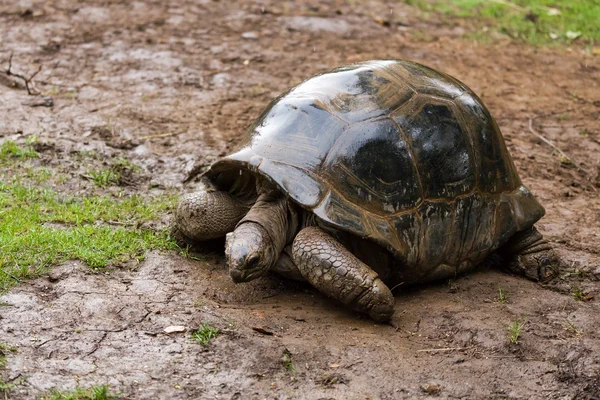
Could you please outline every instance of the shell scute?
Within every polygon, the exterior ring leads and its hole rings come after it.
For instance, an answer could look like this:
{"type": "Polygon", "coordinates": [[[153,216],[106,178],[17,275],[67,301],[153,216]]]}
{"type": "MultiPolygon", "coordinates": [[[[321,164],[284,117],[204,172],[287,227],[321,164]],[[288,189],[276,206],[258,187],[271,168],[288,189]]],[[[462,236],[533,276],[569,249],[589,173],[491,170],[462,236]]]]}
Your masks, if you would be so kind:
{"type": "Polygon", "coordinates": [[[444,97],[451,99],[458,97],[469,90],[464,84],[450,76],[423,65],[409,62],[401,62],[397,63],[409,74],[403,74],[411,83],[411,85],[417,92],[433,96],[444,97]]]}
{"type": "Polygon", "coordinates": [[[474,94],[467,93],[456,99],[456,103],[464,110],[463,115],[468,127],[479,157],[479,162],[477,166],[478,178],[478,186],[483,192],[494,193],[513,190],[521,184],[513,162],[506,148],[504,140],[496,123],[488,111],[474,94]]]}
{"type": "Polygon", "coordinates": [[[313,100],[305,98],[286,97],[272,106],[268,112],[264,114],[254,126],[250,144],[253,152],[267,159],[286,163],[310,170],[318,169],[334,142],[342,133],[347,126],[344,122],[334,117],[327,111],[315,104],[313,100]]]}
{"type": "Polygon", "coordinates": [[[322,169],[322,174],[348,200],[371,212],[381,215],[392,214],[417,205],[422,198],[416,166],[407,144],[394,121],[388,118],[383,118],[352,125],[338,140],[329,153],[322,169]]]}
{"type": "Polygon", "coordinates": [[[438,101],[434,102],[427,98],[423,98],[416,110],[404,110],[394,113],[394,119],[408,138],[418,168],[422,186],[424,198],[453,198],[459,195],[472,191],[476,183],[476,171],[473,158],[473,151],[468,135],[457,117],[452,103],[438,101]]]}
{"type": "Polygon", "coordinates": [[[394,63],[382,61],[377,63],[363,64],[355,64],[354,66],[338,68],[328,73],[316,76],[304,82],[289,92],[290,96],[300,98],[309,98],[321,107],[336,116],[351,124],[389,114],[395,108],[407,101],[414,93],[407,80],[399,80],[397,76],[387,70],[386,66],[394,63]]]}

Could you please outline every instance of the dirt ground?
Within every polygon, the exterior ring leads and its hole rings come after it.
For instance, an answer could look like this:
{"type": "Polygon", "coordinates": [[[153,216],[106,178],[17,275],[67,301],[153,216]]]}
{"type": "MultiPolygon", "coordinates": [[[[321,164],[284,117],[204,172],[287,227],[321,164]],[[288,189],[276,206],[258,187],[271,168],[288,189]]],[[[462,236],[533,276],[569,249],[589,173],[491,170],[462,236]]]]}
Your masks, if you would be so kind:
{"type": "Polygon", "coordinates": [[[22,382],[6,395],[12,399],[34,399],[48,390],[107,383],[127,399],[374,399],[445,398],[494,399],[600,399],[600,57],[587,55],[582,47],[538,49],[496,36],[493,46],[462,38],[470,28],[469,21],[421,19],[418,10],[402,4],[373,1],[152,1],[0,0],[0,61],[5,69],[13,52],[12,67],[26,76],[44,66],[34,80],[37,88],[53,100],[53,107],[34,106],[40,97],[28,95],[23,87],[10,88],[0,83],[0,137],[21,142],[35,134],[40,139],[43,165],[70,175],[62,190],[84,193],[91,184],[81,177],[81,163],[75,151],[95,150],[107,160],[125,156],[143,168],[144,182],[122,190],[133,193],[192,191],[195,185],[182,183],[192,170],[200,170],[234,147],[248,125],[275,95],[313,74],[344,63],[377,58],[400,58],[421,62],[459,78],[483,98],[500,125],[523,180],[546,208],[548,214],[536,225],[573,267],[558,284],[546,287],[493,270],[482,270],[451,282],[396,291],[396,312],[391,325],[378,325],[331,302],[311,288],[271,276],[241,286],[231,283],[221,253],[206,253],[201,262],[177,254],[153,252],[140,264],[96,274],[76,261],[56,267],[47,276],[21,284],[0,297],[0,340],[18,347],[2,373],[5,382],[22,382]],[[223,333],[206,348],[194,342],[188,333],[163,334],[166,326],[183,325],[192,330],[206,320],[219,328],[223,333]],[[525,322],[519,344],[509,344],[507,326],[515,320],[525,322]],[[537,135],[553,142],[576,164],[570,164],[537,135]],[[571,292],[581,288],[590,301],[578,301],[571,292]],[[499,286],[507,293],[508,303],[498,301],[499,286]]]}

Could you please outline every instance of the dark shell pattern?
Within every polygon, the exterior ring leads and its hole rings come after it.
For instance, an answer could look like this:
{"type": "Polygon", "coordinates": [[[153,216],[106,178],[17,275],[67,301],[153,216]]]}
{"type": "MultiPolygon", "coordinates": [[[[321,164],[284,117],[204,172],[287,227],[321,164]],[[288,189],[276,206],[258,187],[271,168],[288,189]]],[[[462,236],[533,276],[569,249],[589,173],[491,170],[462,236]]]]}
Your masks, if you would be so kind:
{"type": "Polygon", "coordinates": [[[348,65],[311,78],[275,99],[251,128],[239,151],[215,163],[207,174],[214,177],[224,171],[241,168],[262,174],[276,184],[296,202],[329,225],[372,240],[390,250],[399,261],[398,279],[411,282],[454,276],[471,268],[504,243],[516,232],[530,227],[544,215],[544,209],[520,181],[497,124],[479,98],[458,80],[417,63],[395,60],[381,60],[348,65]]]}

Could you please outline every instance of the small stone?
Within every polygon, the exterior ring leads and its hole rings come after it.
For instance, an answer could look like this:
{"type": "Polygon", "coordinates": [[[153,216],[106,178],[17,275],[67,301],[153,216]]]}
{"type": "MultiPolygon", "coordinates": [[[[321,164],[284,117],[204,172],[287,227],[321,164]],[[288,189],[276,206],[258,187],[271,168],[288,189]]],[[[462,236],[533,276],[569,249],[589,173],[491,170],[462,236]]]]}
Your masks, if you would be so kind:
{"type": "Polygon", "coordinates": [[[164,329],[164,332],[168,334],[175,333],[181,333],[186,331],[186,327],[184,326],[169,326],[164,329]]]}
{"type": "Polygon", "coordinates": [[[420,387],[423,392],[430,395],[438,394],[440,392],[441,388],[439,385],[435,384],[428,383],[426,384],[422,384],[420,387]]]}
{"type": "Polygon", "coordinates": [[[52,270],[54,271],[50,271],[48,275],[48,280],[51,282],[56,282],[60,280],[63,276],[63,272],[58,270],[52,270]]]}
{"type": "Polygon", "coordinates": [[[245,32],[241,34],[242,38],[251,40],[255,40],[259,38],[259,36],[256,32],[248,31],[250,32],[245,32]]]}

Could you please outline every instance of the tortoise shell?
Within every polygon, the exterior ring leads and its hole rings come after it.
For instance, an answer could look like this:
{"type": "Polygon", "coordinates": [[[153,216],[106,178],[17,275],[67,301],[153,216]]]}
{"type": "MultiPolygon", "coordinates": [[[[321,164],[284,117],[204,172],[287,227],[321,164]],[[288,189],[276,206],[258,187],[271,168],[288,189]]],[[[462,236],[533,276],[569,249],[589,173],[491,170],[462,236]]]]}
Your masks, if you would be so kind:
{"type": "Polygon", "coordinates": [[[221,174],[241,169],[260,174],[274,183],[302,208],[313,213],[326,225],[372,240],[388,249],[414,277],[404,276],[409,280],[426,280],[428,275],[451,275],[471,268],[504,243],[516,232],[530,227],[544,215],[544,209],[521,182],[497,124],[479,98],[460,81],[418,63],[396,60],[379,60],[343,66],[309,79],[276,98],[251,127],[239,150],[212,165],[206,175],[218,183],[221,174]]]}

